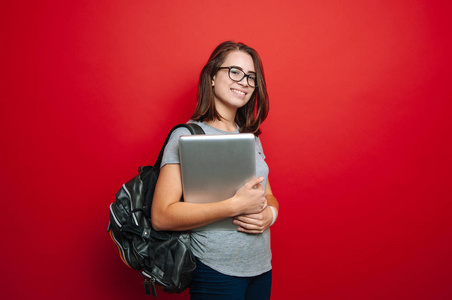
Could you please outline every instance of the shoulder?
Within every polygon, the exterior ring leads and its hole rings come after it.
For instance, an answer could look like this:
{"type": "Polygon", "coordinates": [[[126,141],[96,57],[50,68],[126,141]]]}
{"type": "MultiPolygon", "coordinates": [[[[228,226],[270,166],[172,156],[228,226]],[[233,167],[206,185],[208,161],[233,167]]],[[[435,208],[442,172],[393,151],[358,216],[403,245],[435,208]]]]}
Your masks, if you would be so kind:
{"type": "Polygon", "coordinates": [[[189,135],[191,134],[189,130],[188,129],[184,127],[179,127],[181,128],[178,128],[171,133],[170,140],[177,139],[181,136],[185,135],[189,135]]]}
{"type": "MultiPolygon", "coordinates": [[[[186,135],[191,135],[191,133],[188,128],[184,127],[180,127],[176,129],[171,133],[171,135],[169,141],[176,139],[177,141],[181,136],[186,135]]],[[[186,123],[198,124],[204,131],[204,129],[202,125],[203,123],[189,121],[189,122],[186,123]]]]}
{"type": "Polygon", "coordinates": [[[165,147],[161,165],[160,167],[162,167],[166,164],[172,164],[179,163],[179,151],[178,146],[179,142],[179,138],[184,135],[190,135],[190,131],[186,128],[185,127],[181,127],[176,129],[171,133],[171,134],[165,147]]]}

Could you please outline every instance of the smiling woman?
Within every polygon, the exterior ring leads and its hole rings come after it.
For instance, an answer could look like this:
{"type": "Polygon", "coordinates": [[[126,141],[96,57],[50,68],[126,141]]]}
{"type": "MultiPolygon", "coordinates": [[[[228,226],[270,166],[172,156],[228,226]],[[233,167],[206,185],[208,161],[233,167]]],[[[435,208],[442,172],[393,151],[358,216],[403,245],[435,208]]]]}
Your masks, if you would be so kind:
{"type": "MultiPolygon", "coordinates": [[[[253,49],[241,43],[228,42],[224,42],[215,49],[201,73],[198,85],[197,106],[191,118],[193,121],[210,121],[214,123],[223,118],[229,119],[229,127],[223,127],[226,131],[235,129],[235,124],[239,125],[239,131],[260,134],[259,125],[267,118],[269,104],[266,84],[261,60],[257,52],[253,49]],[[237,104],[231,103],[227,105],[228,101],[233,101],[235,95],[237,104]],[[226,105],[233,110],[221,108],[226,105]]],[[[221,126],[226,124],[217,124],[221,126]]]]}
{"type": "Polygon", "coordinates": [[[163,156],[160,174],[156,188],[152,208],[152,217],[153,227],[158,230],[191,230],[192,253],[196,258],[197,266],[190,289],[191,299],[270,299],[272,275],[270,240],[270,226],[276,221],[279,205],[272,193],[268,179],[269,170],[265,160],[259,136],[259,126],[267,116],[268,108],[268,100],[264,76],[260,59],[255,50],[241,43],[224,42],[216,48],[201,73],[198,89],[198,104],[191,121],[201,126],[206,134],[254,133],[255,137],[256,177],[239,189],[233,197],[206,204],[180,202],[182,194],[181,173],[178,144],[179,137],[187,133],[185,128],[178,129],[171,136],[163,156]],[[229,217],[233,217],[237,230],[205,230],[200,227],[229,217]]]}
{"type": "Polygon", "coordinates": [[[235,130],[235,126],[234,121],[237,110],[245,105],[250,99],[255,89],[247,83],[250,75],[246,74],[252,72],[253,76],[255,76],[254,65],[252,58],[249,54],[239,51],[232,51],[227,57],[225,61],[219,69],[218,73],[212,78],[212,85],[214,88],[214,100],[216,109],[220,115],[224,118],[231,120],[230,125],[230,129],[235,130]],[[236,77],[241,78],[241,80],[232,80],[236,77]],[[248,80],[243,80],[246,76],[248,80]]]}

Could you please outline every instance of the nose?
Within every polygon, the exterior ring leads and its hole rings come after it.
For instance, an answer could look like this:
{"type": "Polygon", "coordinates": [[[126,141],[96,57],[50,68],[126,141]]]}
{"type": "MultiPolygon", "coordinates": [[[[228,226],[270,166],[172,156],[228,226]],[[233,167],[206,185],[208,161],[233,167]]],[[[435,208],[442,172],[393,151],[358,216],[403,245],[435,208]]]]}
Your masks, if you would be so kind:
{"type": "Polygon", "coordinates": [[[250,85],[248,83],[248,78],[246,75],[239,81],[238,82],[239,84],[246,87],[246,86],[250,85]]]}

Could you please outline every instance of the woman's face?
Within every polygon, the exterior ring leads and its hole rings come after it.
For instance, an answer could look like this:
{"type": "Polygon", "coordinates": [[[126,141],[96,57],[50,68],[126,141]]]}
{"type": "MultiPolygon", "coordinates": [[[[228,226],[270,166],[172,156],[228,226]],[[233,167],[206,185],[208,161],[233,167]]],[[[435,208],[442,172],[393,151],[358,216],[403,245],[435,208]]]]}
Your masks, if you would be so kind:
{"type": "MultiPolygon", "coordinates": [[[[249,85],[246,76],[240,81],[238,82],[231,80],[228,74],[229,70],[227,69],[220,69],[213,78],[214,92],[214,97],[216,108],[220,114],[225,109],[232,109],[236,110],[239,108],[244,106],[249,100],[255,89],[249,85]]],[[[247,75],[251,74],[255,77],[255,71],[253,59],[248,53],[236,50],[238,51],[233,51],[227,55],[226,59],[220,67],[235,67],[243,71],[247,75]]]]}

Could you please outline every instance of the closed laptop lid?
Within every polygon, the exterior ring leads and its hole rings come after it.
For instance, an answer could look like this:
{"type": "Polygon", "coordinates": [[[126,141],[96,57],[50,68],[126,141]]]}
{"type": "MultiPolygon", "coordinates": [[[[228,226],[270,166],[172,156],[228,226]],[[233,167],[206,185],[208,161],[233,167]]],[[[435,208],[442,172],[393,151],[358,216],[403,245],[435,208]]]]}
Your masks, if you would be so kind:
{"type": "MultiPolygon", "coordinates": [[[[199,135],[181,136],[179,142],[179,149],[184,201],[191,203],[207,203],[221,201],[232,197],[239,188],[256,176],[255,153],[255,138],[253,134],[248,133],[244,134],[208,135],[199,135]]],[[[230,218],[203,227],[197,230],[217,229],[215,230],[237,230],[237,226],[232,224],[232,219],[230,218]]]]}

